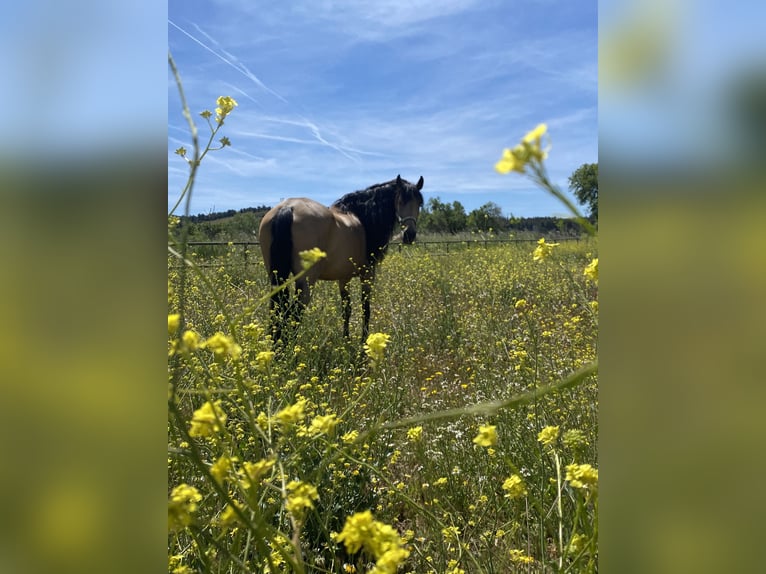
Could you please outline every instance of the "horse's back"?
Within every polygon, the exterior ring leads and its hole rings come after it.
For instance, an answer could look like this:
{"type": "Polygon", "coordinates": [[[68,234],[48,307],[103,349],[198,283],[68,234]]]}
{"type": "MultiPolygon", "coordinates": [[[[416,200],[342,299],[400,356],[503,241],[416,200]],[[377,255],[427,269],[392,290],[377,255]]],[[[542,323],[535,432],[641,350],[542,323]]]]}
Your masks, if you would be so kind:
{"type": "Polygon", "coordinates": [[[365,235],[361,224],[356,216],[333,209],[307,198],[291,198],[283,201],[268,212],[261,221],[259,232],[259,240],[264,259],[268,269],[270,264],[269,255],[274,238],[272,234],[272,222],[284,208],[292,211],[292,233],[293,269],[296,273],[300,271],[301,265],[298,253],[318,247],[328,256],[317,264],[310,273],[313,279],[342,280],[358,274],[365,260],[365,235]]]}

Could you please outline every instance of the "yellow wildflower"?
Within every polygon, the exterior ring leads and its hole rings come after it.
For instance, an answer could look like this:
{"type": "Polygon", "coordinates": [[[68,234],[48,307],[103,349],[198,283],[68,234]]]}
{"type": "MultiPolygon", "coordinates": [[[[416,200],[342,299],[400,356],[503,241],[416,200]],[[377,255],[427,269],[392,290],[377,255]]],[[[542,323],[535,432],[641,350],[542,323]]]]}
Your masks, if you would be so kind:
{"type": "Polygon", "coordinates": [[[200,344],[199,335],[195,331],[191,330],[186,330],[181,337],[183,348],[186,351],[193,351],[199,348],[200,344]]]}
{"type": "Polygon", "coordinates": [[[363,549],[374,557],[376,561],[375,567],[371,570],[371,574],[395,574],[399,565],[409,556],[409,551],[404,548],[404,542],[392,527],[373,519],[370,510],[352,515],[347,518],[342,532],[335,537],[335,541],[344,543],[348,552],[353,554],[363,549]]]}
{"type": "Polygon", "coordinates": [[[547,426],[538,433],[537,440],[541,443],[546,446],[552,446],[554,442],[555,442],[559,435],[559,426],[547,426]]]}
{"type": "Polygon", "coordinates": [[[225,455],[218,458],[216,462],[210,467],[210,473],[219,484],[222,484],[232,466],[232,459],[225,455]]]}
{"type": "Polygon", "coordinates": [[[276,420],[284,426],[288,427],[297,423],[304,418],[305,414],[304,414],[306,403],[306,399],[302,399],[293,405],[284,408],[275,415],[276,420]]]}
{"type": "Polygon", "coordinates": [[[189,485],[184,483],[177,486],[172,490],[168,503],[168,527],[169,531],[174,531],[182,529],[190,525],[193,519],[193,515],[198,509],[198,502],[202,501],[202,496],[195,487],[189,485]]]}
{"type": "Polygon", "coordinates": [[[514,308],[518,310],[522,310],[527,307],[527,301],[524,299],[519,299],[514,303],[514,308]]]}
{"type": "Polygon", "coordinates": [[[540,238],[537,243],[537,246],[533,253],[533,261],[541,261],[548,257],[552,252],[554,247],[558,246],[560,243],[546,243],[544,238],[540,238]]]}
{"type": "Polygon", "coordinates": [[[262,372],[266,372],[275,354],[273,351],[262,351],[257,354],[255,358],[256,365],[258,370],[262,372]]]}
{"type": "Polygon", "coordinates": [[[302,264],[303,269],[307,269],[328,255],[323,251],[316,247],[309,250],[299,252],[299,254],[302,264]]]}
{"type": "Polygon", "coordinates": [[[389,335],[382,333],[374,333],[369,335],[364,346],[365,353],[376,363],[381,361],[384,357],[385,349],[390,339],[389,335]]]}
{"type": "Polygon", "coordinates": [[[503,482],[502,488],[506,491],[505,498],[513,499],[522,497],[527,494],[527,490],[521,477],[517,474],[513,474],[503,482]]]}
{"type": "Polygon", "coordinates": [[[513,549],[509,551],[510,557],[512,562],[526,564],[533,563],[534,559],[526,554],[522,551],[517,549],[513,549]]]}
{"type": "Polygon", "coordinates": [[[171,336],[175,334],[179,327],[180,323],[180,313],[168,314],[168,334],[171,336]]]}
{"type": "Polygon", "coordinates": [[[407,438],[412,442],[419,442],[422,437],[423,426],[412,427],[412,428],[408,429],[407,434],[407,438]]]}
{"type": "Polygon", "coordinates": [[[354,442],[355,442],[359,435],[359,431],[353,430],[344,434],[341,438],[342,441],[346,444],[350,444],[354,442]]]}
{"type": "Polygon", "coordinates": [[[583,431],[579,429],[571,429],[564,432],[562,436],[562,443],[569,448],[575,449],[584,447],[589,443],[583,431]]]}
{"type": "Polygon", "coordinates": [[[201,407],[194,411],[189,432],[190,436],[195,437],[206,437],[221,431],[227,419],[227,416],[220,406],[221,400],[212,403],[208,401],[201,407]]]}
{"type": "Polygon", "coordinates": [[[511,149],[504,149],[502,156],[495,166],[496,171],[502,174],[506,174],[511,171],[515,171],[519,173],[524,173],[526,169],[527,164],[531,162],[540,162],[547,157],[547,148],[542,150],[542,137],[546,134],[547,130],[546,124],[540,124],[525,135],[520,144],[511,149]]]}
{"type": "Polygon", "coordinates": [[[217,332],[204,343],[204,347],[213,351],[216,360],[222,360],[227,356],[231,357],[233,360],[237,360],[241,356],[242,349],[231,337],[227,336],[220,332],[217,332]]]}
{"type": "Polygon", "coordinates": [[[315,436],[322,434],[331,434],[338,423],[337,415],[333,413],[328,415],[314,417],[309,427],[308,432],[310,435],[315,436]]]}
{"type": "Polygon", "coordinates": [[[244,474],[242,484],[243,488],[247,489],[258,484],[261,478],[267,475],[276,462],[276,458],[273,457],[268,459],[263,459],[255,463],[249,462],[245,462],[243,465],[243,471],[240,475],[244,474]]]}
{"type": "Polygon", "coordinates": [[[598,258],[594,258],[591,263],[586,266],[583,274],[589,279],[598,285],[598,258]]]}
{"type": "Polygon", "coordinates": [[[220,124],[222,123],[226,116],[230,114],[234,107],[239,104],[232,98],[228,96],[222,96],[217,98],[217,103],[218,107],[216,109],[216,121],[220,124]]]}
{"type": "Polygon", "coordinates": [[[497,443],[496,426],[492,425],[485,426],[479,426],[479,433],[473,440],[474,443],[480,446],[484,447],[488,447],[493,446],[497,443]]]}
{"type": "Polygon", "coordinates": [[[569,482],[572,487],[580,489],[596,489],[598,482],[598,470],[594,468],[589,464],[571,464],[566,466],[566,474],[565,479],[569,482]]]}
{"type": "MultiPolygon", "coordinates": [[[[234,507],[229,504],[227,504],[221,514],[217,521],[217,525],[221,527],[225,528],[233,524],[240,522],[240,519],[236,512],[234,507]]],[[[235,505],[241,510],[242,508],[240,504],[235,501],[235,505]]]]}
{"type": "Polygon", "coordinates": [[[306,510],[314,508],[314,501],[318,500],[319,496],[316,487],[308,483],[300,481],[292,481],[285,486],[288,492],[285,507],[293,516],[300,518],[304,515],[306,510]]]}

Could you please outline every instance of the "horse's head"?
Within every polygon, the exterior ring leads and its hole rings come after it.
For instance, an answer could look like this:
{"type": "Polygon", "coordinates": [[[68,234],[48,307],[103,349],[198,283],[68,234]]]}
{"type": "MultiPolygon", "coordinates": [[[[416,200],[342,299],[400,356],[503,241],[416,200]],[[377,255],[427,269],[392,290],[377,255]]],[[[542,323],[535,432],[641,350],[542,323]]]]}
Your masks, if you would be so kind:
{"type": "Polygon", "coordinates": [[[424,181],[422,175],[416,185],[404,180],[398,175],[396,181],[396,213],[398,221],[402,228],[402,239],[405,244],[410,244],[414,242],[416,236],[417,230],[416,226],[420,208],[424,202],[421,191],[424,181]]]}

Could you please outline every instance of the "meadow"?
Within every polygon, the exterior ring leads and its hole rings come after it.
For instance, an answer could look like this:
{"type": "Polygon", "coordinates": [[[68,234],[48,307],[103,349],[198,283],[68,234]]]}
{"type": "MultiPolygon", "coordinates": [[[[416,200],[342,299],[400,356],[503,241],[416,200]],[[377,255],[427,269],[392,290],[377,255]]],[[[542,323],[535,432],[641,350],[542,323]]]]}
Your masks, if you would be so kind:
{"type": "Polygon", "coordinates": [[[190,255],[184,278],[176,257],[169,259],[169,417],[168,422],[169,572],[595,572],[598,568],[598,393],[594,362],[597,356],[597,282],[583,272],[597,255],[597,238],[561,242],[535,261],[536,243],[474,244],[444,252],[416,245],[391,249],[380,267],[372,299],[371,340],[362,342],[358,279],[352,284],[353,310],[350,340],[343,339],[337,284],[320,281],[295,337],[276,354],[268,331],[268,278],[258,253],[249,253],[246,266],[240,249],[232,245],[226,254],[202,260],[190,255]]]}

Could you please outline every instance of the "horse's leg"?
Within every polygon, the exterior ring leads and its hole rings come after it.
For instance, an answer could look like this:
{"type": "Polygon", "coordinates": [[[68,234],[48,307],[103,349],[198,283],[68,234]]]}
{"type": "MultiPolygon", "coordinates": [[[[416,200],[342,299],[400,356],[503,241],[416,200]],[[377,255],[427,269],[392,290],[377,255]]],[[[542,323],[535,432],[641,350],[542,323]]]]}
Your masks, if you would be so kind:
{"type": "Polygon", "coordinates": [[[311,295],[310,288],[310,283],[305,277],[298,280],[295,285],[296,289],[297,301],[293,308],[292,313],[294,319],[296,323],[300,322],[303,311],[309,304],[311,295]]]}
{"type": "Polygon", "coordinates": [[[375,269],[373,268],[361,276],[361,289],[363,313],[363,339],[365,342],[369,334],[369,325],[371,313],[370,304],[371,293],[375,275],[375,269]]]}
{"type": "MultiPolygon", "coordinates": [[[[282,330],[286,316],[290,303],[290,287],[282,284],[280,289],[271,296],[270,307],[272,339],[275,343],[282,338],[282,330]]],[[[275,280],[273,287],[277,286],[275,280]]]]}
{"type": "Polygon", "coordinates": [[[341,280],[339,283],[339,287],[342,305],[343,323],[343,334],[345,338],[349,339],[349,327],[351,312],[351,300],[348,288],[348,280],[341,280]]]}

